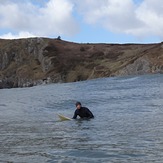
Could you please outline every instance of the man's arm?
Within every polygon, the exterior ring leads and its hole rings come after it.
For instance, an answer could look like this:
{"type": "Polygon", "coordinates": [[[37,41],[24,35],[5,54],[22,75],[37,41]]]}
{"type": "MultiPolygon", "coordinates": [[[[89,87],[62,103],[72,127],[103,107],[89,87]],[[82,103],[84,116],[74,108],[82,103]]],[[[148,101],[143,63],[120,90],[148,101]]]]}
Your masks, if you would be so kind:
{"type": "Polygon", "coordinates": [[[77,110],[76,112],[75,110],[74,115],[72,119],[76,119],[77,117],[77,110]]]}
{"type": "Polygon", "coordinates": [[[89,114],[89,118],[94,118],[94,116],[91,111],[87,108],[88,114],[89,114]]]}

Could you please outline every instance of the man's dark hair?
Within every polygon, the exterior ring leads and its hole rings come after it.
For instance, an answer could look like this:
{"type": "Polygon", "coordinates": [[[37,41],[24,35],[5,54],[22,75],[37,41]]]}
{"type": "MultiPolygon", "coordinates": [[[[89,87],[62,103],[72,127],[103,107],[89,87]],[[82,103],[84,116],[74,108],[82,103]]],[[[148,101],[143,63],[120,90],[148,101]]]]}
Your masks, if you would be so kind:
{"type": "Polygon", "coordinates": [[[81,103],[80,102],[76,102],[76,106],[81,105],[81,103]]]}

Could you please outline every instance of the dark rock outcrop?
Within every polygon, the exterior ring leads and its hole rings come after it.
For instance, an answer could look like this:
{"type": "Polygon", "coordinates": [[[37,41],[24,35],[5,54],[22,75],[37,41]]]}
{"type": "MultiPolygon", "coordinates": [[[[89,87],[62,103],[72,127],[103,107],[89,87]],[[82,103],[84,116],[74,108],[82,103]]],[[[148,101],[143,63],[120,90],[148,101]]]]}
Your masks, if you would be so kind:
{"type": "Polygon", "coordinates": [[[80,44],[68,42],[56,39],[38,38],[31,38],[29,39],[7,40],[0,39],[0,88],[27,87],[42,84],[62,82],[71,82],[90,79],[102,77],[132,75],[138,75],[150,73],[163,73],[163,43],[157,44],[123,44],[125,45],[117,44],[80,44]]]}

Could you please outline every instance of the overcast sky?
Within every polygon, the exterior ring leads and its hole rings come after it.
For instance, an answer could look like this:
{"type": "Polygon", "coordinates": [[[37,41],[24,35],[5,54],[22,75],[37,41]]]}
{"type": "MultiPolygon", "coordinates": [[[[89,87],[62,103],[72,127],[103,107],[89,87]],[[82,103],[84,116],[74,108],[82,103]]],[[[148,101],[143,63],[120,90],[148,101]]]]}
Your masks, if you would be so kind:
{"type": "Polygon", "coordinates": [[[123,43],[134,43],[141,42],[139,43],[161,42],[163,39],[163,0],[0,0],[0,38],[8,38],[10,39],[17,38],[36,37],[34,36],[43,37],[47,37],[54,38],[61,35],[61,38],[69,41],[86,43],[89,42],[123,43]]]}

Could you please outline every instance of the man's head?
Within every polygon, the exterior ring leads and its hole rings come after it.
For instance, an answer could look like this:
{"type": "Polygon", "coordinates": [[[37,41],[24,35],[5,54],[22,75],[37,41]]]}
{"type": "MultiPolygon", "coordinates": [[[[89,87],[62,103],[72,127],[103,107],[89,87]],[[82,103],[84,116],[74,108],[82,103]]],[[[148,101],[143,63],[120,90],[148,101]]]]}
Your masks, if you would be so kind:
{"type": "Polygon", "coordinates": [[[76,102],[76,108],[79,109],[80,109],[82,105],[81,104],[80,102],[76,102]]]}

